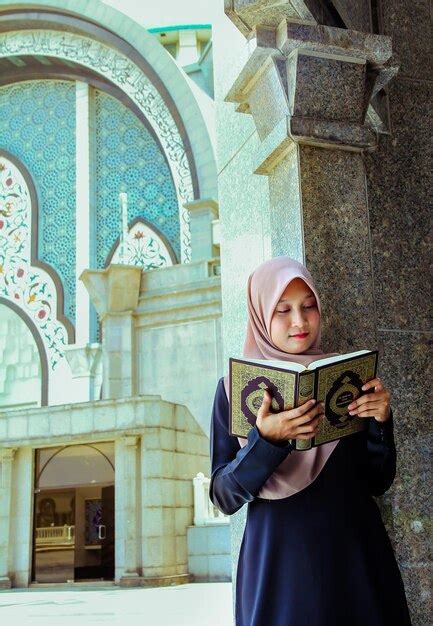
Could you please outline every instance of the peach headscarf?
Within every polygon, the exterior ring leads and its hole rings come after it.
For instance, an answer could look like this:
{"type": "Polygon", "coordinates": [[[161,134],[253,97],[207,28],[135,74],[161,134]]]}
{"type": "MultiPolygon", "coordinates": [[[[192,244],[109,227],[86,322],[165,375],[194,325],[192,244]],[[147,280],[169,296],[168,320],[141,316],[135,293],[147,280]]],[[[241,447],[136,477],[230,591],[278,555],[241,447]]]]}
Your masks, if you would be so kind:
{"type": "MultiPolygon", "coordinates": [[[[321,326],[313,344],[303,354],[293,354],[282,351],[273,343],[270,334],[270,324],[275,307],[288,284],[295,278],[301,278],[310,288],[315,296],[321,320],[321,309],[320,300],[311,275],[304,265],[286,256],[269,259],[258,267],[249,277],[247,289],[248,320],[243,355],[248,358],[294,361],[307,366],[312,362],[338,353],[325,353],[320,349],[321,335],[321,326]]],[[[259,498],[276,499],[288,497],[305,488],[315,480],[335,448],[338,444],[338,440],[304,451],[292,451],[264,484],[258,494],[259,498]]],[[[224,380],[227,397],[230,398],[228,376],[224,380]]],[[[247,439],[237,437],[242,448],[248,443],[247,439]]]]}

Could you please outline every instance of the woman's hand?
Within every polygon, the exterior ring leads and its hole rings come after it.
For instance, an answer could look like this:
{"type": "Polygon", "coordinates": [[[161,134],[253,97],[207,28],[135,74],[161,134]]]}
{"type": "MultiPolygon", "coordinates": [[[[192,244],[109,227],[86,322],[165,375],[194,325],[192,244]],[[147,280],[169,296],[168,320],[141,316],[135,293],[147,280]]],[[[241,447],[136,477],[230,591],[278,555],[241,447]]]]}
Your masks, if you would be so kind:
{"type": "Polygon", "coordinates": [[[323,417],[323,403],[317,404],[315,400],[310,400],[296,408],[276,413],[271,413],[270,408],[272,399],[270,393],[265,390],[263,400],[257,416],[256,425],[262,437],[273,443],[291,439],[310,439],[315,436],[320,421],[323,417]]]}
{"type": "Polygon", "coordinates": [[[373,392],[359,397],[347,407],[350,415],[355,415],[361,418],[367,418],[374,417],[375,420],[381,423],[386,422],[390,417],[390,412],[391,394],[385,387],[380,378],[375,378],[361,387],[363,391],[374,388],[373,392]]]}

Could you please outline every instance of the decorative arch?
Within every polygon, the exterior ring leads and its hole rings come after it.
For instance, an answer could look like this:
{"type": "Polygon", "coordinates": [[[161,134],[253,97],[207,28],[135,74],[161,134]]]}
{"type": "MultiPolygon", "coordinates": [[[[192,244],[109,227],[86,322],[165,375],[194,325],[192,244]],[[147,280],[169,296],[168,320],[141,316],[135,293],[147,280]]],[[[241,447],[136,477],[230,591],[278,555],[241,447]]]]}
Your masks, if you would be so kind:
{"type": "Polygon", "coordinates": [[[55,368],[58,363],[64,356],[64,346],[69,342],[74,341],[74,329],[68,320],[64,317],[62,304],[63,292],[60,280],[54,271],[36,258],[37,242],[37,196],[30,176],[25,167],[13,157],[2,152],[0,156],[0,295],[3,300],[20,311],[29,328],[34,328],[44,347],[43,352],[47,354],[51,370],[55,368]]]}
{"type": "MultiPolygon", "coordinates": [[[[122,263],[129,265],[141,265],[144,271],[170,266],[177,263],[176,255],[170,242],[161,231],[148,221],[140,216],[132,220],[128,228],[128,232],[124,242],[124,256],[122,263]]],[[[121,242],[119,236],[113,246],[106,260],[105,267],[112,263],[119,263],[121,251],[121,242]]]]}
{"type": "Polygon", "coordinates": [[[1,296],[0,297],[0,306],[3,305],[9,308],[22,319],[30,331],[36,344],[40,359],[42,384],[41,385],[41,406],[48,406],[48,392],[49,368],[46,349],[39,331],[32,319],[18,306],[13,302],[1,296]]]}
{"type": "MultiPolygon", "coordinates": [[[[183,205],[199,196],[194,160],[186,133],[182,132],[184,128],[179,114],[172,100],[166,102],[168,93],[166,89],[162,90],[160,84],[156,87],[153,79],[143,70],[144,58],[139,64],[136,50],[123,40],[117,41],[114,34],[99,27],[92,27],[93,38],[87,35],[56,30],[33,29],[2,33],[0,37],[0,57],[13,57],[32,54],[67,60],[87,68],[93,72],[104,76],[123,91],[145,115],[167,156],[177,193],[181,228],[181,261],[186,262],[190,260],[190,247],[189,214],[183,205]]],[[[66,21],[79,21],[77,17],[63,16],[66,21]]],[[[42,12],[41,17],[47,18],[47,14],[42,12]]],[[[14,16],[7,15],[11,21],[14,16]]],[[[86,22],[87,31],[90,25],[86,22]]]]}

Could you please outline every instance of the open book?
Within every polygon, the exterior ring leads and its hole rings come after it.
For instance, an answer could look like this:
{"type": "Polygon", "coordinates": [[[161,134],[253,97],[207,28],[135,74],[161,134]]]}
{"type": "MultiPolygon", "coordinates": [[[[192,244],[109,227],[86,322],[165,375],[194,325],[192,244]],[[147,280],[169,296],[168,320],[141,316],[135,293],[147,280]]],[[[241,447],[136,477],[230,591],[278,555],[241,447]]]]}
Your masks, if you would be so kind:
{"type": "Polygon", "coordinates": [[[230,384],[230,434],[239,437],[246,437],[255,423],[258,411],[262,403],[264,389],[268,390],[272,397],[271,409],[276,412],[294,408],[313,398],[325,405],[325,417],[320,424],[315,437],[309,440],[290,440],[297,450],[306,450],[357,432],[367,427],[368,420],[349,415],[347,407],[354,400],[364,393],[361,387],[368,381],[376,377],[378,351],[361,350],[356,352],[338,355],[314,361],[307,368],[300,363],[285,361],[229,358],[230,384]]]}

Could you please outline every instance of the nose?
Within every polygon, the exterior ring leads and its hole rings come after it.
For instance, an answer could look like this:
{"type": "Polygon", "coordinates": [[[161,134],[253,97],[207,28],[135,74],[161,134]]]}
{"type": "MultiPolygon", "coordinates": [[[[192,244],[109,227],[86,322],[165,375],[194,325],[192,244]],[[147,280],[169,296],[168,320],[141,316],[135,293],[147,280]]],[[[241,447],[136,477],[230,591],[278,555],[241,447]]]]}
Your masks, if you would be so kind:
{"type": "Polygon", "coordinates": [[[301,310],[293,310],[292,313],[292,326],[299,330],[305,330],[305,325],[304,323],[306,318],[306,314],[304,310],[300,309],[301,310]]]}

